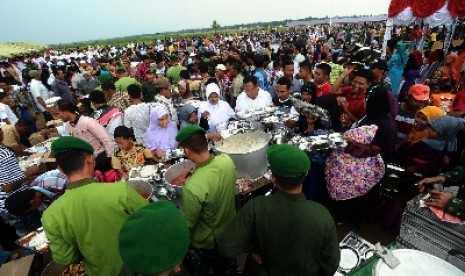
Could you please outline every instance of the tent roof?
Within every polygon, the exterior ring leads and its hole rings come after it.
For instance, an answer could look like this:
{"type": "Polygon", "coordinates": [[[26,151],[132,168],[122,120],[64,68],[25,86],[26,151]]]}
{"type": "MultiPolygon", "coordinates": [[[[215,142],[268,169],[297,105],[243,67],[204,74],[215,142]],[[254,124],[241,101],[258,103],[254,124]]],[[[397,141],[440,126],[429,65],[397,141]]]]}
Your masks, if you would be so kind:
{"type": "Polygon", "coordinates": [[[301,26],[303,25],[308,26],[316,25],[329,24],[331,19],[332,24],[350,23],[367,22],[375,22],[384,21],[388,18],[387,15],[379,15],[375,16],[355,17],[353,17],[335,18],[304,21],[290,21],[286,24],[288,27],[301,26]]]}

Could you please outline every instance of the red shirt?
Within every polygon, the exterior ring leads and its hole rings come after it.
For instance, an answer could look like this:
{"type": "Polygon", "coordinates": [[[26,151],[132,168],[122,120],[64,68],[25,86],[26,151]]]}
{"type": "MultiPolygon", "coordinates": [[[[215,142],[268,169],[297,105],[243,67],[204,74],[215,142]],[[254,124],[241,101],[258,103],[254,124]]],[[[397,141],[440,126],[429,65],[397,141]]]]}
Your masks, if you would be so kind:
{"type": "Polygon", "coordinates": [[[325,95],[327,95],[331,93],[331,86],[329,82],[326,82],[326,83],[319,85],[317,83],[316,88],[316,96],[319,97],[325,95]]]}
{"type": "Polygon", "coordinates": [[[341,89],[342,93],[342,94],[346,99],[349,104],[349,111],[351,114],[359,119],[362,118],[366,111],[365,108],[365,92],[361,93],[352,93],[353,87],[351,86],[347,86],[341,89]]]}
{"type": "Polygon", "coordinates": [[[136,70],[135,77],[138,81],[143,82],[147,80],[148,79],[147,76],[146,72],[148,71],[149,67],[149,66],[142,62],[136,66],[136,70]]]}

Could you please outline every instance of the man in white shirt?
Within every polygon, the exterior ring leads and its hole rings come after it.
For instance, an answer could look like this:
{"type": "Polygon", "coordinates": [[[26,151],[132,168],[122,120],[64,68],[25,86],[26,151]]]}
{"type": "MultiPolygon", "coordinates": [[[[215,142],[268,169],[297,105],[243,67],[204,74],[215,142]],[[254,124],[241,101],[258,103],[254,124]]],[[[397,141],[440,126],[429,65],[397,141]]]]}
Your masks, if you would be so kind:
{"type": "Polygon", "coordinates": [[[131,104],[124,112],[124,124],[125,126],[133,129],[136,140],[139,143],[146,144],[146,133],[150,122],[149,118],[151,108],[154,104],[150,103],[146,103],[142,102],[142,95],[141,88],[134,84],[128,85],[128,90],[129,100],[131,104]]]}
{"type": "Polygon", "coordinates": [[[69,70],[71,73],[72,71],[71,88],[75,91],[79,90],[78,89],[78,85],[80,81],[84,79],[82,75],[79,72],[77,67],[71,66],[69,70]]]}
{"type": "Polygon", "coordinates": [[[17,116],[14,113],[11,109],[9,105],[9,94],[5,92],[0,92],[0,121],[9,124],[14,125],[18,120],[17,116]]]}
{"type": "Polygon", "coordinates": [[[272,99],[270,93],[261,89],[258,84],[258,79],[254,76],[246,76],[243,81],[244,87],[244,91],[238,96],[236,104],[236,112],[244,111],[248,110],[252,108],[264,108],[268,106],[272,106],[272,99]]]}
{"type": "Polygon", "coordinates": [[[49,99],[51,95],[47,88],[44,86],[40,80],[41,76],[41,70],[30,70],[29,74],[31,78],[30,89],[30,91],[34,99],[35,103],[37,107],[44,115],[46,121],[52,120],[53,118],[48,112],[47,107],[45,103],[45,101],[49,99]]]}

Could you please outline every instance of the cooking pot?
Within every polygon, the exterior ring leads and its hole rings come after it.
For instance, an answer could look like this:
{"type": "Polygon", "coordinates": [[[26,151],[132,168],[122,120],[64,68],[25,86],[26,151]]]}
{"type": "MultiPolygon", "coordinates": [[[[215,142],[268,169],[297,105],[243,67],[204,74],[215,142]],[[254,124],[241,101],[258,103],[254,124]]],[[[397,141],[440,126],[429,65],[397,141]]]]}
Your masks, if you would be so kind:
{"type": "Polygon", "coordinates": [[[279,128],[274,130],[273,129],[272,134],[273,136],[270,143],[273,144],[286,144],[292,137],[292,135],[288,129],[284,128],[279,128]]]}
{"type": "Polygon", "coordinates": [[[240,134],[233,135],[223,140],[226,141],[233,139],[233,141],[239,141],[244,138],[249,137],[253,139],[263,139],[267,142],[257,150],[245,153],[222,152],[220,149],[216,148],[218,152],[227,154],[234,162],[236,167],[237,178],[243,178],[256,179],[262,177],[266,171],[268,167],[268,163],[266,157],[267,148],[271,138],[270,135],[260,130],[257,130],[252,132],[240,134]]]}
{"type": "Polygon", "coordinates": [[[191,171],[195,168],[195,163],[189,160],[184,160],[184,161],[177,163],[173,165],[168,168],[165,174],[165,182],[168,187],[169,191],[175,191],[178,196],[182,196],[182,191],[184,184],[180,185],[176,185],[172,184],[173,179],[174,180],[182,174],[191,171]]]}
{"type": "Polygon", "coordinates": [[[144,199],[148,199],[152,196],[153,190],[153,189],[152,185],[148,182],[140,180],[129,180],[126,182],[138,192],[144,199]]]}

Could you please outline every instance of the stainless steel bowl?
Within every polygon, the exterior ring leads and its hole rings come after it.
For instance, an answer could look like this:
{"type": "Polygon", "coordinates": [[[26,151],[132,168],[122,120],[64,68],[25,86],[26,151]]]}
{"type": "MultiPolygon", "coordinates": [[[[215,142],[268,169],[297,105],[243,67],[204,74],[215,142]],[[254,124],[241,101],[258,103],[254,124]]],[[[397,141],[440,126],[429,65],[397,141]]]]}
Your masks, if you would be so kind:
{"type": "Polygon", "coordinates": [[[165,174],[165,182],[167,186],[170,191],[175,191],[178,196],[182,196],[182,191],[184,184],[182,185],[173,185],[171,182],[182,174],[192,170],[195,168],[195,163],[189,160],[186,160],[175,164],[168,168],[168,169],[165,174]]]}
{"type": "Polygon", "coordinates": [[[128,180],[127,183],[132,187],[143,197],[148,200],[152,195],[153,193],[153,186],[148,182],[140,180],[128,180]]]}

